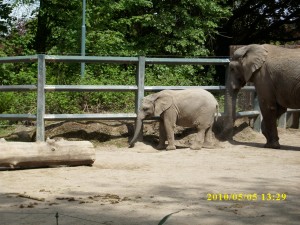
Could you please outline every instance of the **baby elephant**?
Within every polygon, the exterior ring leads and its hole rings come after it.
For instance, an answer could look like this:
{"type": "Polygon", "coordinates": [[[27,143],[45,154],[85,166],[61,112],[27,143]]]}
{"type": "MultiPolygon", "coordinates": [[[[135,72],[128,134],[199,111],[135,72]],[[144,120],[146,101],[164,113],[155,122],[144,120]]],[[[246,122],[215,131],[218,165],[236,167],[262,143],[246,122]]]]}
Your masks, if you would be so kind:
{"type": "Polygon", "coordinates": [[[213,140],[212,127],[216,117],[217,119],[219,108],[218,103],[211,93],[201,88],[181,90],[166,90],[144,97],[141,107],[138,114],[135,133],[133,138],[130,143],[131,148],[136,141],[142,128],[142,120],[146,118],[150,118],[154,116],[160,116],[159,137],[159,144],[157,148],[160,149],[174,150],[176,149],[174,141],[174,130],[177,125],[185,127],[196,127],[198,131],[195,139],[190,148],[194,150],[199,150],[202,146],[207,147],[212,147],[213,140]],[[167,148],[165,144],[166,139],[168,142],[167,148]]]}

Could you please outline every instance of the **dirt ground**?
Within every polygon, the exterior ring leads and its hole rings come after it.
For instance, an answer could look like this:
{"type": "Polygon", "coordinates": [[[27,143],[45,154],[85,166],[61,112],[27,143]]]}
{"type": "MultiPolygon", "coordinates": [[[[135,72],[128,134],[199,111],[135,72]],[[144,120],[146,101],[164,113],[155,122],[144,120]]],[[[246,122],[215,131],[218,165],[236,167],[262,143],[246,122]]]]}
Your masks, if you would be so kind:
{"type": "MultiPolygon", "coordinates": [[[[279,129],[282,148],[278,150],[262,148],[265,140],[262,134],[254,132],[245,121],[237,125],[234,141],[220,141],[215,149],[205,149],[194,151],[187,148],[192,134],[186,131],[178,131],[178,149],[173,151],[158,151],[152,145],[157,144],[157,127],[145,124],[144,141],[137,143],[134,148],[127,148],[127,142],[133,131],[133,124],[125,122],[108,123],[104,122],[94,123],[90,122],[84,123],[75,122],[57,123],[48,126],[46,135],[52,138],[64,137],[69,140],[78,140],[78,137],[92,142],[96,149],[96,160],[93,166],[63,167],[14,170],[0,170],[0,225],[76,224],[135,225],[201,225],[210,224],[214,225],[251,224],[271,225],[300,224],[300,131],[292,129],[285,130],[279,129]]],[[[5,136],[6,140],[23,141],[32,141],[33,132],[31,127],[18,126],[11,134],[5,136]]]]}

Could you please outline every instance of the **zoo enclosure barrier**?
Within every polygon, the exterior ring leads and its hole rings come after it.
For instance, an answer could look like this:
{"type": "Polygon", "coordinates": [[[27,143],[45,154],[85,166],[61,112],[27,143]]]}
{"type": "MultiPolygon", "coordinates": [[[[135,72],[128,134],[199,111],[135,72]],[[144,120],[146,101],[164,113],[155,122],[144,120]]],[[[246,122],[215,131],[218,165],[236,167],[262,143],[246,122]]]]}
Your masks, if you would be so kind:
{"type": "MultiPolygon", "coordinates": [[[[133,120],[137,118],[137,113],[140,107],[142,99],[145,91],[159,91],[167,89],[176,90],[201,87],[209,91],[226,92],[226,86],[144,86],[146,64],[190,65],[222,65],[226,67],[226,77],[228,72],[229,58],[151,58],[143,56],[135,57],[115,57],[81,56],[63,56],[39,54],[39,55],[8,57],[0,57],[0,63],[34,62],[38,62],[38,83],[35,85],[4,85],[0,86],[0,91],[8,92],[9,91],[37,91],[37,107],[36,114],[0,114],[0,120],[36,120],[36,141],[45,141],[45,121],[66,120],[88,120],[131,119],[133,120]],[[94,91],[120,91],[124,92],[131,91],[135,91],[135,113],[95,114],[46,114],[45,109],[45,93],[52,91],[75,91],[80,92],[85,91],[89,92],[94,91]],[[136,79],[136,85],[46,85],[46,62],[73,62],[123,64],[134,64],[137,66],[136,79]]],[[[254,99],[254,110],[250,111],[237,112],[237,117],[251,117],[255,118],[254,125],[254,130],[260,130],[260,126],[261,118],[257,99],[254,99]]],[[[279,126],[286,127],[287,114],[284,114],[279,121],[279,126]]],[[[241,91],[246,91],[255,92],[254,86],[246,86],[241,91]]],[[[227,105],[225,101],[224,108],[222,115],[226,115],[227,111],[227,105]]]]}

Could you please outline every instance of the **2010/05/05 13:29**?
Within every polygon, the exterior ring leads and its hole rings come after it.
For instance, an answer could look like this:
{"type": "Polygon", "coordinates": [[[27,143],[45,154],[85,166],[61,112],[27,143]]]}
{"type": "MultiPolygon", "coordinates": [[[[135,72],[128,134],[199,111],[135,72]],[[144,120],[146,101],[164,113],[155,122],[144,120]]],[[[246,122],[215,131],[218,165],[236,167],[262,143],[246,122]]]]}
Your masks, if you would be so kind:
{"type": "Polygon", "coordinates": [[[262,194],[254,193],[247,194],[245,193],[233,193],[229,194],[225,193],[208,193],[207,196],[207,201],[260,201],[285,201],[287,198],[287,194],[285,193],[260,193],[262,194]]]}

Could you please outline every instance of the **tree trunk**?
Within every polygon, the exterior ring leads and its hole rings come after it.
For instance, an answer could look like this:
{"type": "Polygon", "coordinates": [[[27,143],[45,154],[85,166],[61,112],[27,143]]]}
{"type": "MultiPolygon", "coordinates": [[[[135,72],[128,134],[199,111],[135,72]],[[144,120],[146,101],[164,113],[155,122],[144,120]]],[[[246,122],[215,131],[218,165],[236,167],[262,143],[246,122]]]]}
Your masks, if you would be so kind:
{"type": "Polygon", "coordinates": [[[40,0],[40,4],[38,16],[37,26],[37,30],[35,40],[35,49],[38,54],[43,54],[46,52],[46,48],[47,38],[48,37],[51,35],[51,31],[49,27],[48,26],[48,22],[47,5],[47,1],[45,0],[40,0]]]}
{"type": "Polygon", "coordinates": [[[94,164],[95,158],[95,150],[91,142],[87,141],[69,141],[61,140],[57,141],[53,140],[47,140],[47,142],[6,142],[3,138],[0,141],[0,167],[11,168],[30,168],[45,167],[63,165],[69,166],[90,165],[94,164]]]}

